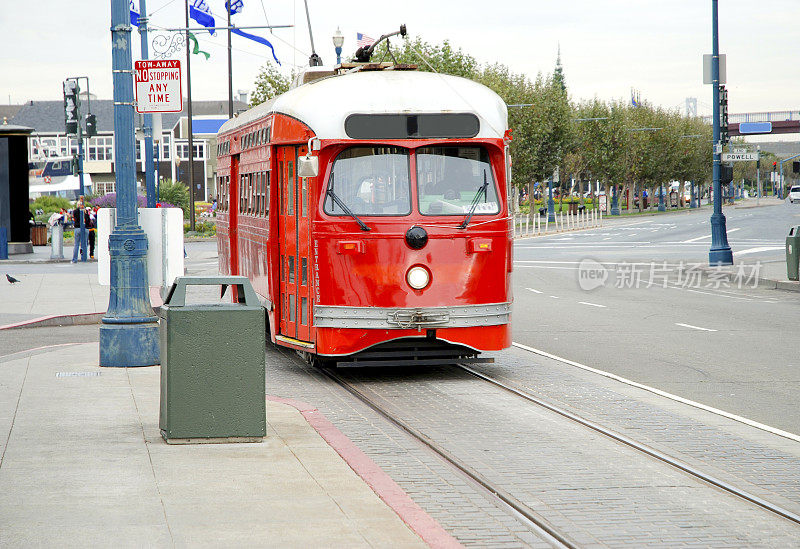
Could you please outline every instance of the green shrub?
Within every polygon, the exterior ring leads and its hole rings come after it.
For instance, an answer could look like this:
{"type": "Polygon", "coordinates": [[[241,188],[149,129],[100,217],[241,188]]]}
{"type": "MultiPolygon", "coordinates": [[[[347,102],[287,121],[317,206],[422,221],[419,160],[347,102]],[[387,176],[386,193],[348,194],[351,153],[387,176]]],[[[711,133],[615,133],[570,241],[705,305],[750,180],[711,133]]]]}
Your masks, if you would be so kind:
{"type": "Polygon", "coordinates": [[[63,197],[53,196],[41,196],[34,200],[29,207],[32,214],[38,209],[43,210],[47,217],[54,212],[60,211],[62,208],[67,209],[73,207],[69,200],[63,197]]]}
{"type": "Polygon", "coordinates": [[[165,179],[160,183],[159,190],[159,202],[164,202],[172,204],[179,207],[183,210],[184,218],[188,218],[190,213],[190,200],[189,189],[180,181],[175,182],[169,179],[165,179]]]}

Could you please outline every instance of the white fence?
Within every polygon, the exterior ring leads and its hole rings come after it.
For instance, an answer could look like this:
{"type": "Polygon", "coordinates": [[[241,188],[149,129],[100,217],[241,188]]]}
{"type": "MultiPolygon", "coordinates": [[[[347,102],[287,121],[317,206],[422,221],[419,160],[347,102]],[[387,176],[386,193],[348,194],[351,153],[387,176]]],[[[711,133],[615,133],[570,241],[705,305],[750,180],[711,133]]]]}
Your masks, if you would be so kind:
{"type": "Polygon", "coordinates": [[[555,221],[550,223],[548,214],[540,215],[537,211],[532,219],[528,214],[518,214],[514,216],[515,237],[539,236],[544,234],[586,229],[602,227],[603,212],[595,209],[586,209],[573,214],[561,212],[555,214],[555,221]]]}

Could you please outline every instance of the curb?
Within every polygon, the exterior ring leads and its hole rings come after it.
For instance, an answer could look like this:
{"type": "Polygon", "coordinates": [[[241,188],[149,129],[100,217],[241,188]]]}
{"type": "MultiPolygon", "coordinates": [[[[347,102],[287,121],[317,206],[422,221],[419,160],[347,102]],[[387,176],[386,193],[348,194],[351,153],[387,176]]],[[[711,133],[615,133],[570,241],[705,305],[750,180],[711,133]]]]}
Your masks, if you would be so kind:
{"type": "MultiPolygon", "coordinates": [[[[762,288],[796,292],[800,292],[800,281],[779,280],[759,277],[757,280],[757,286],[762,288]]],[[[699,266],[699,269],[706,274],[709,273],[725,272],[731,274],[736,274],[732,271],[724,267],[699,266]]]]}
{"type": "Polygon", "coordinates": [[[78,325],[85,325],[98,324],[106,312],[96,312],[94,313],[83,313],[67,315],[52,315],[6,325],[0,325],[0,331],[5,330],[46,327],[54,327],[78,325]]]}
{"type": "MultiPolygon", "coordinates": [[[[106,311],[101,312],[72,314],[66,315],[51,315],[6,325],[0,325],[0,331],[6,330],[45,327],[54,327],[99,324],[106,313],[106,311]]],[[[160,311],[163,304],[160,294],[160,288],[155,286],[150,286],[150,301],[156,315],[160,317],[160,311]]]]}
{"type": "Polygon", "coordinates": [[[308,423],[363,481],[374,491],[377,496],[393,510],[406,525],[431,547],[440,548],[449,548],[462,547],[461,543],[452,536],[432,517],[415,502],[396,482],[316,408],[309,404],[289,398],[267,395],[267,400],[288,405],[297,409],[308,423]]]}
{"type": "MultiPolygon", "coordinates": [[[[63,263],[70,263],[71,259],[64,258],[66,259],[15,259],[1,260],[0,264],[40,264],[63,263]]],[[[85,263],[97,263],[97,259],[89,259],[85,263]]],[[[84,262],[79,261],[79,263],[84,263],[84,262]]]]}

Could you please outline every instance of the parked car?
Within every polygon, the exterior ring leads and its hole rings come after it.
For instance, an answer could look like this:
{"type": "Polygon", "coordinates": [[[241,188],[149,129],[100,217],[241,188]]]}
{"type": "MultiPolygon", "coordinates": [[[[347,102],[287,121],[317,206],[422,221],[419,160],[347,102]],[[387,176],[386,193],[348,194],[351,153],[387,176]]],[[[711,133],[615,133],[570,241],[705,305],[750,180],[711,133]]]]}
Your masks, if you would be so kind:
{"type": "Polygon", "coordinates": [[[794,204],[796,202],[800,202],[800,186],[794,186],[790,188],[789,197],[789,199],[790,203],[794,204]]]}

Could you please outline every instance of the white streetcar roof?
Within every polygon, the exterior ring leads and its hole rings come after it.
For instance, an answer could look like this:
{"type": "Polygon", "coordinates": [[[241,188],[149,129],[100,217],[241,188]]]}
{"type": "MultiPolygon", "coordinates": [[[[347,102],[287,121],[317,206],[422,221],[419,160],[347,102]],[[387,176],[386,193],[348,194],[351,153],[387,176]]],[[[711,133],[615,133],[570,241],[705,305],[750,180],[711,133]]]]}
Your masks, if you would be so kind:
{"type": "Polygon", "coordinates": [[[350,139],[345,132],[345,121],[350,114],[409,113],[474,113],[481,123],[477,138],[502,138],[507,127],[507,108],[503,100],[488,87],[465,78],[428,72],[392,70],[366,71],[325,78],[300,86],[255,107],[226,122],[218,132],[223,133],[254,121],[271,113],[281,113],[294,117],[309,126],[320,139],[350,139]]]}

